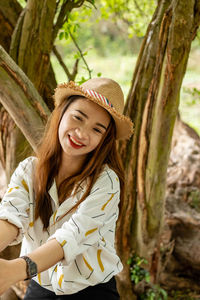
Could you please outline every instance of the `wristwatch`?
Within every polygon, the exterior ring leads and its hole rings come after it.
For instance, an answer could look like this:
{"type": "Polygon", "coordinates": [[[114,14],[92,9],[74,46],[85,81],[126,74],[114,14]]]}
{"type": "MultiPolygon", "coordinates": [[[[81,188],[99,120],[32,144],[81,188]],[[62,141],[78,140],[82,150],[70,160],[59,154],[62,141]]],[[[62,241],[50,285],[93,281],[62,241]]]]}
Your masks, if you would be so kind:
{"type": "Polygon", "coordinates": [[[33,261],[27,256],[21,256],[20,258],[24,259],[26,262],[26,266],[27,278],[24,280],[28,280],[32,278],[37,275],[37,264],[33,261]]]}

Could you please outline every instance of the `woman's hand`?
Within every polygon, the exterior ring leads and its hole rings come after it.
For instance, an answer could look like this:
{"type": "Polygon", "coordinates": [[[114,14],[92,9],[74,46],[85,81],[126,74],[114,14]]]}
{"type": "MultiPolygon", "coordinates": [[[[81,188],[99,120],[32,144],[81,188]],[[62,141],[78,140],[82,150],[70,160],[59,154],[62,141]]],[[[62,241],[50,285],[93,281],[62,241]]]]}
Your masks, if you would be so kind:
{"type": "Polygon", "coordinates": [[[10,260],[0,259],[0,295],[1,295],[9,289],[11,285],[12,285],[21,280],[24,280],[26,277],[26,263],[23,259],[19,258],[18,259],[10,260]]]}

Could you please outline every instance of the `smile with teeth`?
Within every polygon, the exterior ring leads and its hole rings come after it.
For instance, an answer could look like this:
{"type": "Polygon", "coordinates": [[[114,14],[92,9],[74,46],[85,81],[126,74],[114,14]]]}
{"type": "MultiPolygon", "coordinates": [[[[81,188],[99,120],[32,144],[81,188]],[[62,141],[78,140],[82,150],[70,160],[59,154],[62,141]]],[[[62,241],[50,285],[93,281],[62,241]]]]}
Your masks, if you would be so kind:
{"type": "Polygon", "coordinates": [[[72,142],[78,146],[84,146],[84,144],[78,142],[71,136],[69,136],[72,142]]]}

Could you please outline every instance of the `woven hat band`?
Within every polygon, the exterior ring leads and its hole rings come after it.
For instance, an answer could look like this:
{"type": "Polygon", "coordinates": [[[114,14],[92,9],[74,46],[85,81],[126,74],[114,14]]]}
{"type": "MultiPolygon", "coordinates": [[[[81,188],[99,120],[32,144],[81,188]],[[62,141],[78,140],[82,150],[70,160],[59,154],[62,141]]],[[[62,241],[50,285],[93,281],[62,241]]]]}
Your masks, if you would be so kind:
{"type": "Polygon", "coordinates": [[[101,94],[91,89],[84,89],[88,95],[92,96],[96,98],[102,102],[104,104],[110,107],[113,107],[112,103],[105,97],[101,94]]]}

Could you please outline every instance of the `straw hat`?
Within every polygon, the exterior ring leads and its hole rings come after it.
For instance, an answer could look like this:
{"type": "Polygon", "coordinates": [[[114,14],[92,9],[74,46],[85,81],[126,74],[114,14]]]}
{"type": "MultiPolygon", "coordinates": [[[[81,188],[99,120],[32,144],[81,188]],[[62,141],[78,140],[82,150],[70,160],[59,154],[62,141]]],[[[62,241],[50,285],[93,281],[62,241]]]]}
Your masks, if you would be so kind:
{"type": "Polygon", "coordinates": [[[94,78],[85,82],[79,86],[72,81],[65,83],[59,84],[55,91],[54,99],[56,107],[69,97],[73,95],[78,95],[83,96],[101,106],[105,109],[110,113],[114,120],[116,125],[117,139],[125,139],[130,138],[133,132],[133,124],[131,120],[127,116],[123,115],[124,103],[124,97],[120,85],[111,79],[105,78],[94,78]]]}

